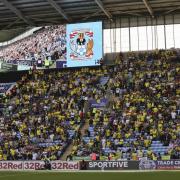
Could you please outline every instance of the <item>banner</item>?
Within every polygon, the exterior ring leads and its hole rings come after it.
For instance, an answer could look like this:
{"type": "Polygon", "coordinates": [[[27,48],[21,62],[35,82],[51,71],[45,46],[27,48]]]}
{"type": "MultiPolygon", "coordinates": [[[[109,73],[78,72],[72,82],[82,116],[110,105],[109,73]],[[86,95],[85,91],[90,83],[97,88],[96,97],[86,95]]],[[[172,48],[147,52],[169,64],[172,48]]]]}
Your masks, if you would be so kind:
{"type": "Polygon", "coordinates": [[[12,88],[17,84],[15,83],[0,83],[0,94],[2,94],[9,93],[12,88]]]}
{"type": "Polygon", "coordinates": [[[4,62],[1,62],[0,71],[17,71],[17,67],[19,67],[15,64],[8,63],[4,62]]]}
{"type": "Polygon", "coordinates": [[[156,162],[152,160],[141,159],[143,160],[139,161],[139,169],[142,170],[151,170],[156,169],[156,162]]]}
{"type": "MultiPolygon", "coordinates": [[[[0,171],[3,170],[43,170],[45,165],[44,161],[0,161],[0,171]]],[[[79,170],[79,162],[73,162],[57,161],[51,161],[51,166],[52,170],[79,170]]]]}
{"type": "Polygon", "coordinates": [[[25,161],[23,162],[24,168],[24,170],[39,170],[43,169],[45,164],[44,161],[25,161]]]}
{"type": "Polygon", "coordinates": [[[87,162],[87,170],[138,170],[139,168],[139,162],[137,161],[90,161],[92,162],[87,162]]]}
{"type": "Polygon", "coordinates": [[[97,102],[95,99],[89,100],[89,101],[91,108],[101,108],[106,107],[106,106],[108,102],[108,100],[104,98],[99,101],[101,102],[97,102]]]}
{"type": "Polygon", "coordinates": [[[19,170],[23,170],[24,169],[24,165],[22,161],[0,161],[0,170],[17,170],[15,171],[19,170]]]}
{"type": "Polygon", "coordinates": [[[73,162],[68,161],[70,162],[58,161],[53,161],[51,162],[52,168],[52,170],[79,170],[79,162],[74,162],[72,161],[73,162]]]}
{"type": "MultiPolygon", "coordinates": [[[[132,161],[128,161],[124,160],[126,161],[86,161],[85,163],[85,167],[83,170],[134,170],[180,170],[180,160],[176,160],[156,161],[150,160],[132,161]]],[[[26,170],[28,171],[43,170],[45,165],[44,161],[0,161],[0,171],[6,171],[4,170],[13,171],[21,171],[26,170]]],[[[78,171],[83,168],[79,166],[83,165],[82,164],[82,162],[68,161],[69,162],[63,161],[51,161],[51,168],[52,170],[63,171],[78,171]]]]}
{"type": "Polygon", "coordinates": [[[165,160],[161,161],[156,161],[156,168],[160,170],[180,170],[180,160],[165,160]]]}

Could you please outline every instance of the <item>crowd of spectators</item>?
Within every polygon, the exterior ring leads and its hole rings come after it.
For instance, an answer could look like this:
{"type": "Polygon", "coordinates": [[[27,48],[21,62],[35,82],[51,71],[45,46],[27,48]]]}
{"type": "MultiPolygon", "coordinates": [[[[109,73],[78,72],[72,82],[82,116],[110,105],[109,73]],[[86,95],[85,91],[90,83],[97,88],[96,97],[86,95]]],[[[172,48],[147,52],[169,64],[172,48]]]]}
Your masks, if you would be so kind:
{"type": "Polygon", "coordinates": [[[110,79],[108,83],[107,93],[109,89],[112,94],[110,102],[110,110],[92,109],[91,115],[88,116],[89,126],[90,126],[83,137],[74,141],[74,145],[72,153],[74,157],[88,157],[93,160],[120,159],[137,160],[142,158],[155,160],[164,158],[169,159],[180,159],[180,104],[179,73],[180,71],[179,60],[176,53],[172,51],[156,51],[149,54],[138,54],[129,53],[126,57],[122,54],[118,57],[116,66],[111,70],[109,72],[110,79]],[[163,147],[157,151],[151,147],[153,141],[159,141],[163,147]]]}
{"type": "Polygon", "coordinates": [[[48,157],[51,160],[56,160],[60,158],[66,148],[74,137],[78,136],[80,127],[84,124],[84,113],[87,108],[88,103],[85,103],[88,99],[98,95],[94,88],[98,82],[99,77],[102,75],[103,71],[97,70],[81,69],[83,70],[71,70],[63,72],[50,72],[46,74],[44,71],[32,70],[27,76],[23,76],[22,80],[18,82],[13,97],[9,100],[5,97],[1,98],[5,107],[3,112],[0,116],[0,160],[41,160],[48,157]]]}
{"type": "Polygon", "coordinates": [[[74,70],[69,70],[49,72],[34,70],[30,70],[28,75],[24,76],[21,81],[17,82],[16,90],[12,98],[8,100],[4,97],[3,102],[6,107],[0,117],[0,160],[41,160],[47,157],[52,160],[59,159],[68,145],[73,139],[73,147],[71,157],[78,156],[82,158],[86,157],[90,157],[94,160],[103,159],[127,159],[136,160],[140,158],[157,159],[161,159],[163,154],[171,157],[171,159],[180,159],[180,102],[179,77],[180,67],[175,54],[171,51],[156,51],[152,54],[138,54],[129,53],[128,55],[120,54],[117,59],[117,63],[114,67],[85,68],[74,70]],[[104,108],[90,108],[89,102],[94,99],[98,102],[103,98],[108,98],[108,106],[104,108]],[[151,149],[152,142],[157,140],[163,143],[167,148],[163,153],[157,153],[151,149]],[[108,83],[100,86],[99,82],[100,78],[105,75],[110,77],[108,83]],[[89,127],[83,135],[80,128],[88,121],[89,127]]]}
{"type": "Polygon", "coordinates": [[[43,61],[47,59],[50,60],[54,60],[61,59],[65,60],[66,58],[66,31],[65,26],[61,25],[57,26],[50,26],[44,27],[31,35],[30,36],[6,46],[0,48],[0,55],[1,55],[0,59],[4,61],[9,63],[13,62],[17,60],[25,60],[36,61],[41,60],[43,61]]]}

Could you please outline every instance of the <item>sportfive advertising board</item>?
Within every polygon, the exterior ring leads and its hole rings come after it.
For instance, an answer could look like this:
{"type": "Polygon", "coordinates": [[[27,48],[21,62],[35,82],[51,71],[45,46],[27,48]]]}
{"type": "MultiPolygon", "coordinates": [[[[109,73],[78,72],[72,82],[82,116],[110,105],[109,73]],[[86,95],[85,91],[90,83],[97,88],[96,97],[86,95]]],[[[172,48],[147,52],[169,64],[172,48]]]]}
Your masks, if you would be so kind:
{"type": "Polygon", "coordinates": [[[138,166],[139,162],[137,161],[90,161],[92,162],[87,162],[87,170],[138,170],[138,166]]]}

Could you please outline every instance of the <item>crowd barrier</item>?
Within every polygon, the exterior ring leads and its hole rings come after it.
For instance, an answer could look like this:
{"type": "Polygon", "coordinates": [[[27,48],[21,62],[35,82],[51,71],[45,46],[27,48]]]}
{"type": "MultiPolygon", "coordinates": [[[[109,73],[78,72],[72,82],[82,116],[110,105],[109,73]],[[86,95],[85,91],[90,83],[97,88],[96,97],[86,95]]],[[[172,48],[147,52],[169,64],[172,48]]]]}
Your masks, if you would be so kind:
{"type": "MultiPolygon", "coordinates": [[[[95,169],[96,171],[101,170],[105,171],[108,170],[120,170],[170,170],[180,170],[180,160],[162,160],[158,161],[148,160],[143,160],[139,161],[86,161],[85,163],[86,165],[84,170],[94,171],[95,169]]],[[[0,171],[7,170],[11,171],[16,170],[14,171],[31,170],[40,170],[44,168],[44,161],[0,161],[0,171]]],[[[52,170],[63,171],[69,170],[70,171],[77,171],[81,170],[81,162],[73,161],[51,161],[51,166],[52,170]]]]}

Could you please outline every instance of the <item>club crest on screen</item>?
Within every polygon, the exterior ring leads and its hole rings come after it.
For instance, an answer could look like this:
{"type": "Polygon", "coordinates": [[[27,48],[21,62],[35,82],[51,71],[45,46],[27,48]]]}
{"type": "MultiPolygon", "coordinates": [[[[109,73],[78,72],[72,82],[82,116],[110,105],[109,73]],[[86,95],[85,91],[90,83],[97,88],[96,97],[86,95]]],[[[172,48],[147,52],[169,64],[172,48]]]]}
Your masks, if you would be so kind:
{"type": "Polygon", "coordinates": [[[71,50],[70,54],[70,58],[73,60],[82,60],[89,59],[93,58],[93,50],[94,42],[93,38],[94,34],[92,30],[88,29],[79,29],[71,32],[69,36],[70,36],[70,50],[71,50]]]}

